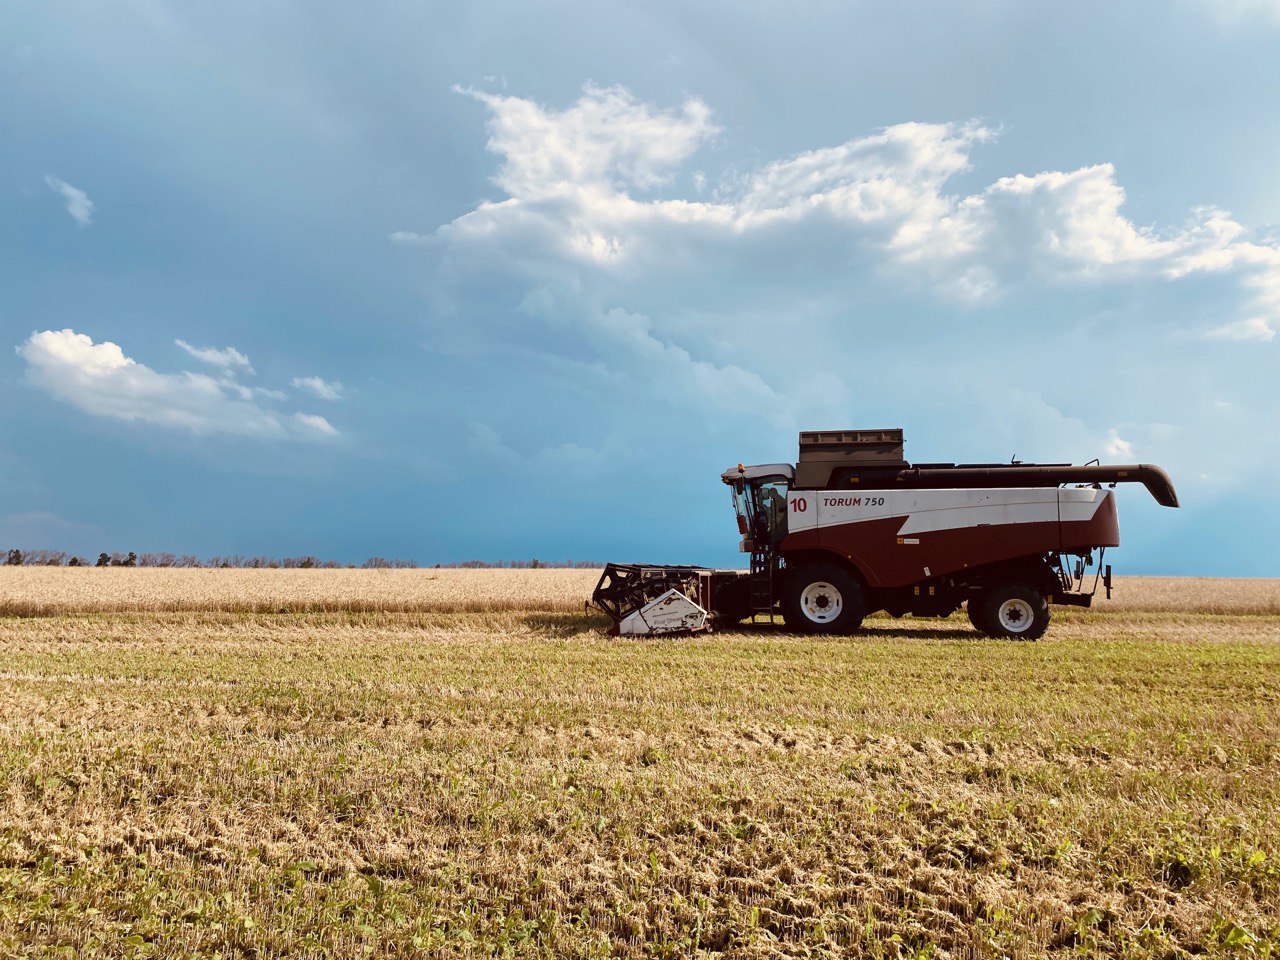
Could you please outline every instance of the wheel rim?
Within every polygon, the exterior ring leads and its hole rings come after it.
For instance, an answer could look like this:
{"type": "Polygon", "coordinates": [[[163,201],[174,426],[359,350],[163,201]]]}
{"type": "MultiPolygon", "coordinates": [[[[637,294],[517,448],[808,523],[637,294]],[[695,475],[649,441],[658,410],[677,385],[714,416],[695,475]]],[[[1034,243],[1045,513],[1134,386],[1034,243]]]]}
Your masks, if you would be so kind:
{"type": "Polygon", "coordinates": [[[804,614],[811,622],[823,624],[830,623],[838,618],[843,609],[843,598],[838,588],[824,580],[808,584],[801,595],[801,608],[804,614]]]}
{"type": "Polygon", "coordinates": [[[1001,603],[997,611],[998,622],[1004,630],[1016,634],[1026,632],[1031,626],[1034,620],[1034,612],[1030,603],[1020,598],[1012,598],[1001,603]]]}

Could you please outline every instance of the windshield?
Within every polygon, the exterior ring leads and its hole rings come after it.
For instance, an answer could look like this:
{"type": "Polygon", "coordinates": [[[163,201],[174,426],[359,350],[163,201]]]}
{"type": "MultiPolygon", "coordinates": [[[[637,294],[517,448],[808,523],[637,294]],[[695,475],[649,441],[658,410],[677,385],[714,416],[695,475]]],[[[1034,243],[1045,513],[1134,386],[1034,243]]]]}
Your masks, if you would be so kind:
{"type": "Polygon", "coordinates": [[[751,531],[751,518],[750,505],[745,484],[740,481],[732,485],[732,499],[738,522],[739,532],[744,536],[748,536],[751,531]]]}
{"type": "Polygon", "coordinates": [[[731,484],[732,498],[740,533],[756,542],[757,548],[776,545],[787,533],[787,481],[779,479],[746,483],[739,481],[731,484]]]}
{"type": "Polygon", "coordinates": [[[788,484],[781,479],[753,484],[753,497],[757,522],[763,528],[757,532],[768,542],[776,544],[786,533],[788,484]]]}

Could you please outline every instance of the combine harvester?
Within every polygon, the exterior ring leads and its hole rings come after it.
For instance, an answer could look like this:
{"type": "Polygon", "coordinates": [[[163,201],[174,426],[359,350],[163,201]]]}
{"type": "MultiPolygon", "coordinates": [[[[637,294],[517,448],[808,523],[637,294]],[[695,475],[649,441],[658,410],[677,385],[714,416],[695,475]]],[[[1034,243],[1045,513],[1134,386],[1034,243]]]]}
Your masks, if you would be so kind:
{"type": "Polygon", "coordinates": [[[988,464],[906,463],[901,429],[801,432],[798,462],[732,467],[721,476],[731,490],[744,552],[751,555],[750,570],[721,570],[691,566],[608,564],[591,599],[613,619],[619,635],[687,633],[781,614],[789,630],[843,635],[857,630],[867,614],[881,609],[894,616],[947,617],[964,605],[975,628],[992,637],[1033,640],[1045,634],[1052,604],[1089,607],[1100,582],[1111,597],[1111,569],[1102,563],[1106,548],[1120,545],[1113,486],[1120,482],[1141,482],[1161,506],[1179,506],[1169,474],[1154,465],[988,464]]]}

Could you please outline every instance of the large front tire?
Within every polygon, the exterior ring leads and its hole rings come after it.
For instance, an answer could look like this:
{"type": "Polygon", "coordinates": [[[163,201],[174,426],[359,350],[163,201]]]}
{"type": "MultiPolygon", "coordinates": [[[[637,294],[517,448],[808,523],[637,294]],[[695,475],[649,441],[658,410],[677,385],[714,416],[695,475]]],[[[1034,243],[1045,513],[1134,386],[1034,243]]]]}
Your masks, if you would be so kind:
{"type": "Polygon", "coordinates": [[[1027,641],[1036,640],[1043,636],[1050,624],[1050,610],[1046,597],[1039,591],[1024,583],[1010,581],[985,591],[981,598],[980,617],[985,632],[991,637],[1027,641]]]}
{"type": "Polygon", "coordinates": [[[797,632],[839,635],[852,633],[860,627],[866,612],[865,598],[859,580],[849,568],[834,564],[815,564],[801,567],[789,573],[784,592],[782,608],[785,623],[789,629],[797,632]]]}

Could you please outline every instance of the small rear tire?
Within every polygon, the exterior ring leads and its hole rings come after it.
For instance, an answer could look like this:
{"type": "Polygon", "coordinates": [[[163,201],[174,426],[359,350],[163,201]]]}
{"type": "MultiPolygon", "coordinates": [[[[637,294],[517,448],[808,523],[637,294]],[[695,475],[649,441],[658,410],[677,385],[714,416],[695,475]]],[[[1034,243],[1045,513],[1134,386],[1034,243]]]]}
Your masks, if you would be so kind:
{"type": "Polygon", "coordinates": [[[853,633],[860,627],[866,612],[866,604],[861,584],[850,568],[836,564],[813,564],[790,572],[784,589],[782,608],[785,623],[790,630],[803,633],[838,635],[853,633]]]}
{"type": "Polygon", "coordinates": [[[982,593],[975,624],[981,623],[983,631],[995,638],[1029,641],[1036,640],[1043,636],[1050,623],[1049,603],[1043,593],[1024,583],[1010,581],[990,589],[982,593]]]}

